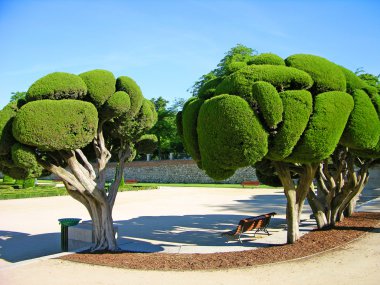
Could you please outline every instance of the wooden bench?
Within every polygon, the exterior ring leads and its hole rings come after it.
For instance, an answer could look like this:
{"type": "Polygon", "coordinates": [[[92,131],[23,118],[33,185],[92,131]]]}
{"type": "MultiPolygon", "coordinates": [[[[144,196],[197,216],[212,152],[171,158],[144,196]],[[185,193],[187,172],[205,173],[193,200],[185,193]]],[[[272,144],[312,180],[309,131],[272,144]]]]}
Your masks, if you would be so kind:
{"type": "Polygon", "coordinates": [[[137,183],[139,182],[135,179],[129,179],[125,180],[126,185],[127,184],[132,184],[137,183]]]}
{"type": "Polygon", "coordinates": [[[248,186],[259,186],[260,184],[260,182],[258,181],[244,181],[242,182],[241,183],[241,184],[243,187],[248,186]]]}
{"type": "Polygon", "coordinates": [[[230,240],[234,240],[238,239],[242,244],[241,238],[241,235],[246,232],[253,231],[255,230],[254,234],[254,238],[257,232],[262,231],[269,235],[271,235],[270,234],[267,229],[268,226],[272,217],[272,216],[276,215],[275,211],[270,213],[264,214],[259,216],[251,217],[240,220],[238,225],[235,230],[227,231],[229,232],[222,233],[222,236],[226,237],[228,243],[230,240]]]}

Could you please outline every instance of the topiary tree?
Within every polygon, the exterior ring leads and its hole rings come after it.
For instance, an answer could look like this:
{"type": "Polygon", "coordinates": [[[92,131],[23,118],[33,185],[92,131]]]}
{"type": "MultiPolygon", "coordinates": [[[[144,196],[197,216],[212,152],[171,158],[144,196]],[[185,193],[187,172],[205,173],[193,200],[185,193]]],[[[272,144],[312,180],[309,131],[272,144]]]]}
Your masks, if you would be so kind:
{"type": "Polygon", "coordinates": [[[113,251],[118,249],[113,228],[112,211],[121,179],[122,180],[125,163],[133,157],[135,143],[156,121],[156,114],[149,101],[143,98],[140,88],[131,78],[124,76],[116,79],[111,72],[104,70],[93,70],[77,75],[60,72],[53,73],[39,79],[28,89],[23,107],[18,108],[16,103],[8,104],[0,113],[0,150],[2,171],[15,178],[39,177],[43,169],[51,172],[61,178],[69,194],[86,207],[93,221],[95,243],[91,250],[96,251],[102,250],[113,251]],[[115,179],[107,191],[105,187],[106,179],[106,168],[111,156],[111,151],[118,156],[118,164],[115,179]],[[96,164],[89,163],[92,158],[96,159],[96,164]]]}
{"type": "MultiPolygon", "coordinates": [[[[218,85],[213,84],[218,81],[214,78],[210,88],[215,90],[202,99],[190,99],[184,106],[180,118],[178,131],[182,130],[185,148],[200,151],[194,152],[198,165],[211,177],[218,180],[225,179],[232,175],[237,168],[252,165],[256,166],[259,179],[272,185],[282,184],[287,200],[288,243],[294,243],[299,237],[298,225],[304,202],[309,192],[314,192],[312,185],[316,173],[321,164],[332,155],[337,146],[348,142],[361,148],[368,148],[379,140],[376,126],[367,129],[373,141],[366,137],[361,137],[356,126],[362,123],[362,119],[355,119],[355,112],[362,116],[367,116],[365,109],[370,108],[368,95],[365,100],[362,92],[352,94],[346,93],[347,80],[343,68],[323,58],[312,55],[299,54],[286,58],[283,66],[276,56],[259,55],[246,66],[223,78],[218,85]],[[278,64],[270,64],[269,58],[278,64]],[[361,101],[367,105],[360,108],[361,101]]],[[[351,88],[355,90],[355,84],[361,83],[360,79],[351,77],[351,88]]],[[[374,118],[372,111],[364,121],[369,121],[374,118]]],[[[380,122],[375,117],[375,126],[380,122]]]]}

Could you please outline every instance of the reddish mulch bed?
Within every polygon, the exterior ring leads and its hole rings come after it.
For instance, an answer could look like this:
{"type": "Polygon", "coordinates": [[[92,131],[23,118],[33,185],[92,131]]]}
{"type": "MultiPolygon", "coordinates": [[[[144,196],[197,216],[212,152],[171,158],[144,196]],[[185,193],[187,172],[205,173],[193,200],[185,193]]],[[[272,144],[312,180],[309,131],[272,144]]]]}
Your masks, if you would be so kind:
{"type": "Polygon", "coordinates": [[[297,243],[290,245],[287,244],[252,250],[236,252],[205,254],[178,254],[156,253],[132,253],[128,252],[95,254],[87,253],[73,254],[62,257],[61,259],[77,262],[131,269],[154,270],[198,270],[221,269],[252,266],[284,261],[308,256],[328,250],[345,244],[361,236],[379,226],[380,217],[380,213],[365,213],[356,213],[351,217],[337,224],[337,226],[328,230],[315,230],[303,236],[297,243]]]}

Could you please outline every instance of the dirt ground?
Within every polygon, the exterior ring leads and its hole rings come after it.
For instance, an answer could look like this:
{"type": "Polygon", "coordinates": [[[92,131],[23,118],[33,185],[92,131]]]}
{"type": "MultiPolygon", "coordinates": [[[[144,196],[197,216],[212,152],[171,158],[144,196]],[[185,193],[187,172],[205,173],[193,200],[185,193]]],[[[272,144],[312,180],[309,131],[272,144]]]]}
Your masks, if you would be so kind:
{"type": "Polygon", "coordinates": [[[63,260],[122,268],[145,270],[207,270],[218,269],[239,268],[286,261],[312,255],[321,252],[338,247],[358,238],[374,229],[380,223],[380,213],[369,213],[361,212],[354,215],[337,224],[334,228],[327,230],[315,230],[305,235],[296,243],[292,245],[288,244],[246,251],[208,254],[178,254],[156,253],[130,253],[126,252],[118,253],[90,254],[74,254],[62,257],[63,260]]]}

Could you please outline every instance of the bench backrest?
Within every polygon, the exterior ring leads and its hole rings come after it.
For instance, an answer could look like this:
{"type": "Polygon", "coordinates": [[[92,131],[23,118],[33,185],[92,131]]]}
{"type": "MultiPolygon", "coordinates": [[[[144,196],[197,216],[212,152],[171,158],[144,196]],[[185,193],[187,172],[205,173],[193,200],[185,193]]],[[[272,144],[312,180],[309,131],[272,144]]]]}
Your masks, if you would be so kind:
{"type": "Polygon", "coordinates": [[[254,229],[264,228],[268,225],[270,221],[272,216],[276,214],[277,213],[271,212],[273,213],[270,213],[254,217],[244,219],[240,220],[239,224],[236,230],[236,232],[243,232],[250,231],[254,229]]]}

